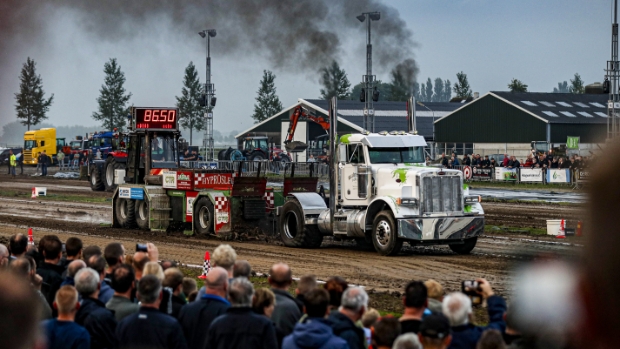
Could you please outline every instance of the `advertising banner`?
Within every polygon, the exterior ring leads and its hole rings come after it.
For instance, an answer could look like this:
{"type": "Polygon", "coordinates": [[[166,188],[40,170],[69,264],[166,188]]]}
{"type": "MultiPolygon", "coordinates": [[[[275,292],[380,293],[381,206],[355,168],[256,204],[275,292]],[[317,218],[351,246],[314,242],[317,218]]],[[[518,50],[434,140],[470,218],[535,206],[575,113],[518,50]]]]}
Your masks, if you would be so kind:
{"type": "Polygon", "coordinates": [[[177,179],[176,172],[174,171],[163,171],[162,174],[162,178],[163,188],[170,189],[177,189],[177,179]]]}
{"type": "Polygon", "coordinates": [[[590,174],[588,169],[576,169],[575,172],[575,176],[576,180],[580,182],[587,181],[590,179],[590,174]]]}
{"type": "Polygon", "coordinates": [[[472,168],[469,166],[464,166],[462,169],[464,179],[467,180],[473,179],[472,178],[472,168]]]}
{"type": "Polygon", "coordinates": [[[191,190],[193,189],[193,173],[190,171],[163,171],[162,174],[163,188],[168,189],[191,190]]]}
{"type": "Polygon", "coordinates": [[[209,189],[228,190],[232,189],[232,183],[233,173],[194,173],[194,189],[209,189]]]}
{"type": "Polygon", "coordinates": [[[520,168],[520,181],[523,182],[543,182],[543,170],[540,168],[520,168]]]}
{"type": "Polygon", "coordinates": [[[579,149],[579,147],[580,137],[567,136],[566,148],[569,149],[579,149]]]}
{"type": "Polygon", "coordinates": [[[547,169],[546,180],[547,183],[570,183],[570,169],[547,169]]]}
{"type": "Polygon", "coordinates": [[[192,222],[193,218],[193,204],[198,194],[198,192],[193,191],[189,191],[187,192],[186,193],[186,222],[192,222]]]}
{"type": "Polygon", "coordinates": [[[493,170],[492,168],[478,168],[474,167],[472,170],[472,177],[473,179],[484,180],[492,180],[493,170]]]}
{"type": "Polygon", "coordinates": [[[119,188],[119,198],[138,200],[143,200],[144,198],[144,193],[142,189],[143,188],[132,188],[123,187],[119,188]]]}
{"type": "Polygon", "coordinates": [[[496,167],[495,170],[495,180],[502,181],[517,181],[518,177],[517,170],[516,168],[510,168],[496,167]]]}

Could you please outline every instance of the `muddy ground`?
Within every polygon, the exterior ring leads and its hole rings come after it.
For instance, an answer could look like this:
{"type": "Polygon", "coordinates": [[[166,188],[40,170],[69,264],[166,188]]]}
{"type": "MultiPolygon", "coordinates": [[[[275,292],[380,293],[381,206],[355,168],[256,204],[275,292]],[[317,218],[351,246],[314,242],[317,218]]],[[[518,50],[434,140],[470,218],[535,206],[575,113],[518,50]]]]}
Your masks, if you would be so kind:
{"type": "MultiPolygon", "coordinates": [[[[499,294],[510,295],[513,283],[512,268],[532,256],[553,255],[571,258],[580,251],[580,238],[573,238],[562,241],[546,237],[532,237],[518,234],[489,234],[480,238],[472,254],[467,256],[455,255],[448,247],[412,247],[405,245],[401,254],[395,257],[381,257],[374,252],[365,250],[348,241],[336,241],[327,237],[320,249],[291,249],[282,246],[277,237],[266,235],[260,236],[241,234],[236,241],[228,241],[236,250],[240,259],[247,259],[258,273],[265,273],[273,263],[280,261],[289,263],[296,277],[306,274],[313,274],[324,280],[337,274],[351,282],[377,291],[400,292],[409,280],[435,278],[449,291],[459,290],[461,281],[483,277],[489,279],[499,294]]],[[[86,244],[103,246],[112,241],[122,242],[130,253],[137,243],[152,241],[159,246],[162,259],[172,259],[186,264],[201,265],[205,250],[211,251],[223,241],[212,237],[189,237],[180,232],[160,233],[110,228],[111,215],[110,193],[92,192],[85,181],[63,180],[29,177],[10,178],[0,174],[0,240],[18,232],[26,233],[27,227],[33,227],[36,239],[45,234],[56,234],[63,240],[71,236],[79,236],[86,244]],[[29,199],[30,190],[34,185],[47,187],[48,198],[29,199]],[[82,202],[85,200],[94,200],[100,202],[82,202]]],[[[507,225],[515,227],[545,227],[545,218],[566,218],[580,216],[581,207],[560,205],[484,203],[488,225],[507,225]]]]}

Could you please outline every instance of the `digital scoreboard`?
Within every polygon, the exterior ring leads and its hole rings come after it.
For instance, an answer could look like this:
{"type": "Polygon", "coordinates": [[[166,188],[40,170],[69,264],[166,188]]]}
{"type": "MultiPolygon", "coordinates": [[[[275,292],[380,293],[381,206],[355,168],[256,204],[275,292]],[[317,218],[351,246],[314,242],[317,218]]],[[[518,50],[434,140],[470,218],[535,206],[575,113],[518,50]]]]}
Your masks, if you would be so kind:
{"type": "Polygon", "coordinates": [[[178,130],[178,108],[153,108],[133,107],[133,116],[135,130],[178,130]]]}

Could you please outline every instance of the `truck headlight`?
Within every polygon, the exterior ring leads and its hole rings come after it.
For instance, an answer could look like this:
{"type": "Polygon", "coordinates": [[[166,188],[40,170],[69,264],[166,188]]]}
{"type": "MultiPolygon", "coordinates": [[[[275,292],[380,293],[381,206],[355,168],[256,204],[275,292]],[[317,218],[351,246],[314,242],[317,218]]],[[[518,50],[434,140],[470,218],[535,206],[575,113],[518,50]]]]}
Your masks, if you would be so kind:
{"type": "Polygon", "coordinates": [[[400,206],[417,206],[418,200],[415,198],[397,198],[396,200],[396,204],[400,206]]]}
{"type": "Polygon", "coordinates": [[[478,203],[482,201],[481,198],[481,196],[466,196],[465,199],[465,203],[467,204],[478,203]]]}

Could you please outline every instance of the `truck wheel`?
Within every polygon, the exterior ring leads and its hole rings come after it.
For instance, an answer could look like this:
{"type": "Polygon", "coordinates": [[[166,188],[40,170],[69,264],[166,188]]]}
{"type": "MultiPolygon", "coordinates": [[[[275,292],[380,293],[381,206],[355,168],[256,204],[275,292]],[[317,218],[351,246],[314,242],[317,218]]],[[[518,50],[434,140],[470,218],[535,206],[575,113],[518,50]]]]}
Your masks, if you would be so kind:
{"type": "Polygon", "coordinates": [[[115,209],[115,214],[119,225],[123,228],[132,228],[134,225],[136,220],[135,209],[135,201],[130,199],[118,199],[114,209],[115,209]]]}
{"type": "Polygon", "coordinates": [[[136,223],[140,229],[145,230],[149,230],[149,204],[145,196],[145,200],[138,200],[135,204],[135,219],[136,223]]]}
{"type": "Polygon", "coordinates": [[[288,201],[283,205],[279,225],[281,237],[285,246],[290,247],[317,248],[322,244],[323,236],[316,225],[305,225],[303,213],[301,207],[297,201],[288,201]]]}
{"type": "Polygon", "coordinates": [[[251,161],[261,161],[265,159],[264,155],[262,153],[258,152],[257,152],[253,154],[252,154],[250,158],[251,161]]]}
{"type": "Polygon", "coordinates": [[[390,210],[385,210],[379,212],[376,216],[373,223],[372,240],[376,251],[380,254],[386,256],[392,256],[398,254],[402,247],[403,241],[397,237],[396,225],[392,214],[390,210]]]}
{"type": "Polygon", "coordinates": [[[92,166],[91,167],[90,175],[90,179],[91,189],[94,191],[102,191],[106,188],[105,187],[101,178],[101,174],[98,167],[94,165],[92,166]]]}
{"type": "Polygon", "coordinates": [[[111,156],[106,159],[104,166],[104,179],[103,181],[105,186],[105,190],[109,192],[113,192],[117,186],[114,182],[114,175],[116,169],[124,169],[124,165],[116,161],[114,157],[111,156]]]}
{"type": "Polygon", "coordinates": [[[195,203],[194,207],[193,220],[196,233],[202,235],[208,235],[214,233],[214,221],[215,213],[213,204],[208,197],[202,197],[195,203]]]}
{"type": "Polygon", "coordinates": [[[449,246],[452,251],[458,254],[465,255],[469,254],[475,247],[477,243],[477,237],[473,237],[473,238],[466,239],[463,244],[450,244],[449,246]]]}

